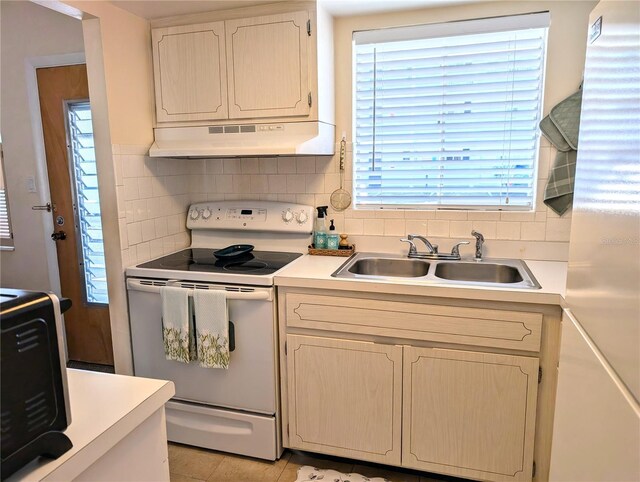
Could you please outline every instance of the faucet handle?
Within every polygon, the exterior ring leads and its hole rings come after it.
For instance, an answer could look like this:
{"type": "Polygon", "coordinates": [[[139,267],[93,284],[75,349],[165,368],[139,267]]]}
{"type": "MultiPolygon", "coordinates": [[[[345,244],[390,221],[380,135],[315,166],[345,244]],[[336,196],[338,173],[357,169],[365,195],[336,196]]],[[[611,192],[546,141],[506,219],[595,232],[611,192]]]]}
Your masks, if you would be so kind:
{"type": "Polygon", "coordinates": [[[400,241],[409,243],[410,245],[408,256],[409,257],[413,256],[417,254],[417,249],[416,245],[412,239],[401,238],[400,241]]]}
{"type": "Polygon", "coordinates": [[[451,250],[451,255],[460,257],[460,253],[459,248],[461,245],[467,245],[471,243],[468,241],[461,241],[463,242],[459,242],[454,245],[451,250]]]}

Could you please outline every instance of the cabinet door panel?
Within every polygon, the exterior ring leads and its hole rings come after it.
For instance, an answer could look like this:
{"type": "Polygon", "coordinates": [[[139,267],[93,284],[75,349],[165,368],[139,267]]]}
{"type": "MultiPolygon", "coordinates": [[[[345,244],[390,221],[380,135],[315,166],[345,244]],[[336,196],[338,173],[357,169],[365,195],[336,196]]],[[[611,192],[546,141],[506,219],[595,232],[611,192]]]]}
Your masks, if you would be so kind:
{"type": "Polygon", "coordinates": [[[287,335],[287,356],[289,407],[289,435],[290,447],[371,461],[400,465],[402,374],[402,347],[307,336],[287,335]]]}
{"type": "Polygon", "coordinates": [[[404,347],[404,364],[403,465],[423,470],[485,480],[532,480],[532,470],[538,372],[538,359],[525,357],[437,349],[404,347]]]}
{"type": "Polygon", "coordinates": [[[228,118],[227,97],[227,78],[225,58],[225,46],[224,21],[204,24],[154,29],[152,32],[157,122],[224,119],[228,118]]]}
{"type": "Polygon", "coordinates": [[[228,67],[229,103],[230,118],[275,117],[309,115],[308,95],[309,91],[308,70],[309,66],[307,24],[309,17],[308,12],[295,12],[244,19],[225,21],[228,67]]]}

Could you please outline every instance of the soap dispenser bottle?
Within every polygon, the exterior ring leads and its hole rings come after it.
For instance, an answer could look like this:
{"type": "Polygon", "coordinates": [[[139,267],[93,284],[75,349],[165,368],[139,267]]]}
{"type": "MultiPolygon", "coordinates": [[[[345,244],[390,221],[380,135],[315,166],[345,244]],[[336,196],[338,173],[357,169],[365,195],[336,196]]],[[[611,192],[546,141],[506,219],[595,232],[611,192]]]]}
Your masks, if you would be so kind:
{"type": "Polygon", "coordinates": [[[336,250],[339,249],[339,237],[336,233],[335,227],[333,219],[330,219],[329,233],[327,236],[327,245],[328,249],[336,250]]]}
{"type": "Polygon", "coordinates": [[[314,234],[314,245],[316,249],[327,249],[327,237],[326,218],[328,206],[320,206],[316,208],[317,210],[317,216],[314,234]]]}

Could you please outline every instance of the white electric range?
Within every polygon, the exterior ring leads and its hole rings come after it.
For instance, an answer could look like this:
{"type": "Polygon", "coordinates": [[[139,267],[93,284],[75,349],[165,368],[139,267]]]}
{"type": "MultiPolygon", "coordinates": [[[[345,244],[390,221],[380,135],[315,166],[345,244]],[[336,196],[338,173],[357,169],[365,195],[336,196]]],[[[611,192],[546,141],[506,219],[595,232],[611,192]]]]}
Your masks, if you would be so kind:
{"type": "Polygon", "coordinates": [[[176,396],[166,406],[168,440],[177,442],[272,460],[277,459],[281,453],[278,389],[277,334],[274,277],[278,270],[301,256],[310,242],[313,208],[305,205],[262,201],[218,201],[193,204],[188,211],[187,224],[192,236],[192,247],[127,269],[126,274],[135,376],[172,380],[176,388],[176,396]],[[195,362],[187,364],[166,360],[163,345],[160,287],[170,285],[190,290],[199,289],[226,290],[230,323],[230,365],[228,370],[203,368],[195,362]],[[213,252],[226,246],[248,244],[255,246],[254,251],[227,259],[217,259],[213,252]]]}

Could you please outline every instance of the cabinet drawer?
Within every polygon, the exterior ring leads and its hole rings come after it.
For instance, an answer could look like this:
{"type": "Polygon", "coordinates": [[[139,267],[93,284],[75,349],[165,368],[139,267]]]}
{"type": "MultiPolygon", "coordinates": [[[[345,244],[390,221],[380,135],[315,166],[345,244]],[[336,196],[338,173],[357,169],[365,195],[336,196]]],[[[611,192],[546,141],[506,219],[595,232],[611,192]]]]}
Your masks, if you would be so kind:
{"type": "Polygon", "coordinates": [[[293,327],[372,335],[479,346],[483,346],[537,352],[540,347],[543,314],[537,313],[404,302],[299,293],[287,293],[285,297],[285,313],[287,327],[293,327]]]}

